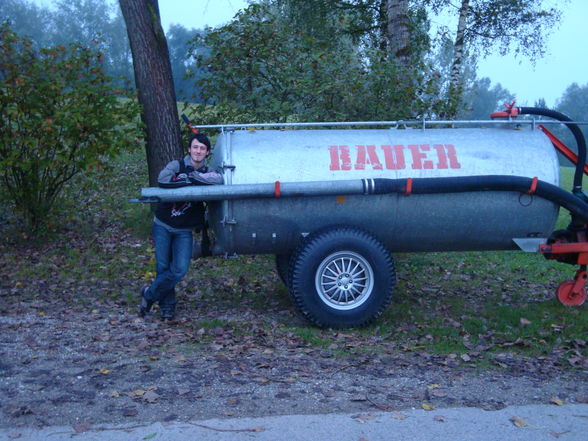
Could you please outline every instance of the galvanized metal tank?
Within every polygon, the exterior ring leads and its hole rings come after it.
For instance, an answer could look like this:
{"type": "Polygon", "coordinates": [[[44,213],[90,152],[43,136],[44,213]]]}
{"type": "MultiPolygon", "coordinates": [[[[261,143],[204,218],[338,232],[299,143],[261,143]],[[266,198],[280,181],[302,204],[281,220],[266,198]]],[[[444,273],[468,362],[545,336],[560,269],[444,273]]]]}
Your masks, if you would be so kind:
{"type": "MultiPolygon", "coordinates": [[[[559,163],[551,142],[542,132],[530,125],[521,128],[510,123],[503,126],[488,128],[376,129],[354,129],[226,130],[221,133],[214,149],[212,167],[223,167],[226,185],[284,182],[329,181],[371,178],[413,178],[506,175],[529,177],[559,186],[559,163]]],[[[515,249],[514,238],[548,237],[554,227],[559,208],[557,204],[535,196],[514,192],[487,192],[428,194],[347,195],[229,200],[209,202],[209,223],[216,237],[214,254],[290,254],[303,236],[325,227],[340,225],[359,227],[371,233],[392,252],[515,249]]]]}

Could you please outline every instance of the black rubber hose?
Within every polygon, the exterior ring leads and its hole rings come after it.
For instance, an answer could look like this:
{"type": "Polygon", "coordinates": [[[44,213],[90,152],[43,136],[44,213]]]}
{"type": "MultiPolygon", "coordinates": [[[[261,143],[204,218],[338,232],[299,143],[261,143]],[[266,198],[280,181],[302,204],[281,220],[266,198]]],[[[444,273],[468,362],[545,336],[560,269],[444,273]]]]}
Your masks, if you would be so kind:
{"type": "MultiPolygon", "coordinates": [[[[573,183],[573,193],[579,193],[582,189],[582,182],[584,170],[584,166],[586,162],[586,143],[585,138],[580,128],[575,124],[566,124],[574,136],[577,144],[578,152],[578,160],[575,171],[573,183]]],[[[518,107],[519,114],[529,114],[549,117],[564,122],[573,121],[568,116],[559,112],[553,110],[533,107],[518,107]]]]}
{"type": "MultiPolygon", "coordinates": [[[[482,176],[450,177],[444,178],[415,178],[411,180],[411,194],[428,194],[474,192],[483,191],[514,191],[528,194],[533,184],[533,178],[503,175],[484,175],[482,176]]],[[[536,184],[534,195],[553,202],[563,207],[586,222],[588,222],[588,203],[555,185],[538,180],[536,184]]],[[[374,179],[374,194],[407,193],[408,179],[374,179]]]]}

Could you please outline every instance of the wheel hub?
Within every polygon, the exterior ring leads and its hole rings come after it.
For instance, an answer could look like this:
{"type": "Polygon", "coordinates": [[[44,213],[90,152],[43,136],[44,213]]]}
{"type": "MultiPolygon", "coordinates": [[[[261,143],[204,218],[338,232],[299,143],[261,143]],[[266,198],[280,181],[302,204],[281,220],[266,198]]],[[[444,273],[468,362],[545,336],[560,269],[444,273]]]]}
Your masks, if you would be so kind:
{"type": "Polygon", "coordinates": [[[322,301],[332,308],[343,310],[347,310],[356,308],[365,302],[371,294],[373,288],[374,278],[372,267],[362,256],[356,253],[348,251],[341,251],[330,255],[321,262],[316,273],[315,281],[315,285],[322,301]]]}

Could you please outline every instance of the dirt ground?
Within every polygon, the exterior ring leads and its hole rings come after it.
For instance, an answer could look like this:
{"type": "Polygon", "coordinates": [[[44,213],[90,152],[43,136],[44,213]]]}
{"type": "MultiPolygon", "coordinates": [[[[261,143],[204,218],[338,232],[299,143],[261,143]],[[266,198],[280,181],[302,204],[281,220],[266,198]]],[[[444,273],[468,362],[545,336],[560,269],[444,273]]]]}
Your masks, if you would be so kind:
{"type": "MultiPolygon", "coordinates": [[[[457,406],[470,406],[492,410],[515,404],[588,402],[588,370],[572,369],[539,359],[522,361],[506,356],[493,367],[484,367],[449,356],[393,351],[392,342],[382,339],[380,353],[346,357],[344,343],[318,349],[293,336],[272,332],[272,323],[241,334],[231,327],[196,329],[182,312],[175,323],[163,323],[155,316],[138,319],[130,307],[106,302],[95,308],[60,308],[40,302],[19,302],[16,296],[4,296],[0,325],[0,426],[15,428],[26,426],[70,425],[81,431],[98,424],[126,424],[221,417],[322,413],[388,411],[410,408],[441,408],[457,406]],[[7,310],[7,299],[13,302],[7,310]]],[[[245,313],[230,319],[255,323],[256,318],[245,313]]]]}

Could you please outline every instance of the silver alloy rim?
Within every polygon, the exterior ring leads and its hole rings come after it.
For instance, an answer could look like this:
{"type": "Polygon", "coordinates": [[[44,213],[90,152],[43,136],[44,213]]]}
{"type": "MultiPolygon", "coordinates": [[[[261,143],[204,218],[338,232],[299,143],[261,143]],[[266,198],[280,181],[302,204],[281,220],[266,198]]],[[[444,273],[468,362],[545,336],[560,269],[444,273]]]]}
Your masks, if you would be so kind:
{"type": "Polygon", "coordinates": [[[321,300],[330,307],[339,310],[348,310],[356,308],[363,304],[370,296],[373,290],[374,277],[371,265],[359,254],[349,251],[342,251],[331,254],[322,261],[315,275],[315,286],[321,300]]]}

